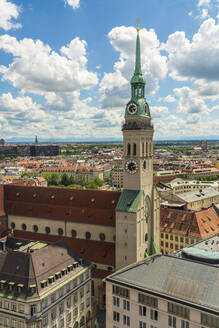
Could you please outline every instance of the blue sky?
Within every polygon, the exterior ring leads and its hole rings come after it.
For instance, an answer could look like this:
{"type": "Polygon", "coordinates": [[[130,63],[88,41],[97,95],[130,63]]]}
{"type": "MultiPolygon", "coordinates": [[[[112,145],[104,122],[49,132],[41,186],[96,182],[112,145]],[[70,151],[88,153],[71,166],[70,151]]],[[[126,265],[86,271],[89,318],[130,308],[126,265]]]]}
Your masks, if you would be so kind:
{"type": "Polygon", "coordinates": [[[34,140],[34,136],[38,135],[39,140],[73,140],[122,139],[121,124],[124,118],[125,106],[130,97],[130,80],[134,69],[136,30],[136,18],[141,18],[140,31],[142,58],[142,70],[146,80],[146,97],[150,107],[155,129],[155,139],[219,138],[219,21],[219,0],[140,0],[136,2],[128,0],[0,0],[0,122],[1,136],[7,140],[34,140]]]}

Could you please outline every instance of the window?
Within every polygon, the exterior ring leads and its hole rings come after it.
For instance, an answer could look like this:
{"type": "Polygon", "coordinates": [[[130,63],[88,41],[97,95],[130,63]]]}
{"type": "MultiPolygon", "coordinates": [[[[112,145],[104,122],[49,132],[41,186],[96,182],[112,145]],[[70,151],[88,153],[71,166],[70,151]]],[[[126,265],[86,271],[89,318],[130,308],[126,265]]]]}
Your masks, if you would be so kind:
{"type": "Polygon", "coordinates": [[[115,311],[113,311],[113,321],[119,322],[120,320],[120,313],[115,311]]]}
{"type": "Polygon", "coordinates": [[[59,290],[59,297],[62,297],[64,293],[63,288],[62,286],[59,290]]]}
{"type": "Polygon", "coordinates": [[[131,155],[131,147],[130,143],[128,143],[127,148],[127,155],[131,155]]]}
{"type": "Polygon", "coordinates": [[[48,324],[48,315],[45,315],[42,319],[42,327],[46,327],[48,324]]]}
{"type": "Polygon", "coordinates": [[[15,229],[16,226],[14,222],[11,222],[11,228],[14,229],[15,229]]]}
{"type": "Polygon", "coordinates": [[[71,306],[71,297],[69,297],[66,302],[67,308],[70,308],[71,306]]]}
{"type": "Polygon", "coordinates": [[[58,235],[61,236],[63,235],[63,230],[64,229],[60,228],[58,230],[58,235]]]}
{"type": "Polygon", "coordinates": [[[26,228],[26,224],[22,224],[22,230],[24,230],[25,231],[27,227],[26,228]]]}
{"type": "Polygon", "coordinates": [[[119,297],[117,297],[113,296],[113,305],[119,307],[120,305],[120,301],[119,297]]]}
{"type": "Polygon", "coordinates": [[[176,317],[170,316],[169,314],[168,319],[168,326],[171,327],[176,328],[176,317]]]}
{"type": "Polygon", "coordinates": [[[81,314],[84,310],[84,303],[81,303],[80,306],[80,312],[81,314]]]}
{"type": "Polygon", "coordinates": [[[141,321],[139,321],[139,328],[146,328],[146,323],[141,321]]]}
{"type": "Polygon", "coordinates": [[[137,148],[136,143],[134,143],[133,148],[133,155],[136,156],[137,152],[137,148]]]}
{"type": "Polygon", "coordinates": [[[173,240],[173,236],[171,234],[170,236],[170,240],[173,240]]]}
{"type": "Polygon", "coordinates": [[[146,232],[145,237],[145,242],[148,241],[148,234],[146,232]]]}
{"type": "Polygon", "coordinates": [[[17,327],[16,322],[16,320],[12,319],[11,322],[11,326],[12,328],[16,328],[17,327]]]}
{"type": "Polygon", "coordinates": [[[165,245],[165,247],[169,248],[168,247],[168,242],[166,242],[165,245]]]}
{"type": "Polygon", "coordinates": [[[161,233],[161,238],[163,238],[163,233],[161,233]]]}
{"type": "Polygon", "coordinates": [[[184,240],[184,238],[182,237],[180,237],[180,242],[183,242],[184,240]]]}
{"type": "Polygon", "coordinates": [[[146,307],[144,306],[139,305],[139,315],[142,316],[146,316],[146,307]]]}
{"type": "Polygon", "coordinates": [[[18,328],[24,328],[24,322],[23,321],[19,321],[18,324],[18,328]]]}
{"type": "Polygon", "coordinates": [[[208,327],[215,328],[215,327],[219,327],[219,318],[217,317],[212,316],[204,313],[201,313],[201,324],[203,324],[208,327]]]}
{"type": "Polygon", "coordinates": [[[80,291],[80,299],[83,299],[84,295],[84,288],[81,288],[80,291]]]}
{"type": "Polygon", "coordinates": [[[46,234],[49,234],[51,230],[50,231],[50,227],[46,226],[48,227],[45,227],[45,230],[46,234]]]}
{"type": "Polygon", "coordinates": [[[56,310],[53,310],[51,313],[51,319],[53,322],[56,318],[56,310]]]}
{"type": "Polygon", "coordinates": [[[178,305],[177,304],[168,302],[168,312],[172,314],[174,314],[183,318],[188,319],[190,318],[190,312],[188,308],[178,305]]]}
{"type": "Polygon", "coordinates": [[[129,290],[125,288],[114,285],[112,287],[112,293],[116,295],[118,295],[125,298],[129,298],[130,296],[129,290]]]}
{"type": "Polygon", "coordinates": [[[9,302],[6,301],[4,304],[4,308],[7,309],[9,309],[9,302]]]}
{"type": "Polygon", "coordinates": [[[105,240],[105,234],[104,233],[100,233],[99,236],[100,240],[103,241],[105,240]]]}
{"type": "Polygon", "coordinates": [[[85,233],[85,237],[88,241],[91,237],[91,233],[90,232],[87,232],[85,233]]]}
{"type": "Polygon", "coordinates": [[[156,310],[151,309],[150,312],[150,316],[151,320],[156,320],[157,322],[158,318],[158,311],[156,310]]]}
{"type": "Polygon", "coordinates": [[[18,312],[23,313],[24,313],[24,305],[20,304],[18,306],[18,312]]]}
{"type": "Polygon", "coordinates": [[[31,305],[30,309],[30,313],[32,317],[37,311],[37,309],[36,305],[31,305]]]}
{"type": "Polygon", "coordinates": [[[11,306],[11,310],[15,312],[17,311],[17,308],[16,303],[12,303],[11,306]]]}
{"type": "Polygon", "coordinates": [[[72,237],[75,238],[76,238],[77,235],[77,231],[76,230],[72,230],[71,233],[72,237]]]}
{"type": "Polygon", "coordinates": [[[175,241],[178,241],[178,236],[175,236],[175,241]]]}
{"type": "Polygon", "coordinates": [[[123,324],[129,327],[130,325],[130,317],[125,315],[123,315],[123,324]]]}
{"type": "Polygon", "coordinates": [[[78,299],[77,294],[74,294],[73,297],[73,301],[75,305],[78,301],[78,299]]]}
{"type": "Polygon", "coordinates": [[[144,141],[142,144],[142,155],[144,155],[144,141]]]}
{"type": "Polygon", "coordinates": [[[168,233],[167,235],[166,233],[165,238],[168,239],[169,237],[168,233]]]}
{"type": "Polygon", "coordinates": [[[189,322],[184,320],[181,320],[181,328],[189,328],[190,326],[189,327],[189,322]]]}
{"type": "Polygon", "coordinates": [[[123,309],[129,311],[130,311],[130,302],[126,300],[123,300],[123,309]]]}
{"type": "Polygon", "coordinates": [[[139,293],[138,296],[138,302],[142,304],[149,305],[151,307],[157,308],[158,306],[158,302],[157,298],[149,296],[150,295],[147,295],[139,293]]]}
{"type": "Polygon", "coordinates": [[[59,313],[60,315],[64,313],[64,303],[63,301],[60,305],[59,303],[59,313]]]}
{"type": "Polygon", "coordinates": [[[39,226],[35,225],[33,227],[34,232],[37,232],[38,231],[38,227],[39,226]]]}

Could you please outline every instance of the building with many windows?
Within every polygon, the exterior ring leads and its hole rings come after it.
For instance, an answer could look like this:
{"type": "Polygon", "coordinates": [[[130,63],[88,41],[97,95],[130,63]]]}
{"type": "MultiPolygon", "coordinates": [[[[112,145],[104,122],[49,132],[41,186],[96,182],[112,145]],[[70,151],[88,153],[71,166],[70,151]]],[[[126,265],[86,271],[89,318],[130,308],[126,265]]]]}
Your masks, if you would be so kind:
{"type": "Polygon", "coordinates": [[[190,328],[203,328],[208,327],[215,328],[219,327],[219,287],[218,283],[219,269],[219,235],[217,234],[196,244],[179,251],[173,255],[154,255],[144,260],[126,267],[106,278],[106,328],[134,327],[137,328],[167,328],[171,327],[190,328]]]}
{"type": "Polygon", "coordinates": [[[163,254],[172,253],[170,252],[176,251],[201,240],[214,234],[219,232],[219,213],[214,205],[212,207],[198,211],[189,211],[169,208],[165,208],[161,207],[160,212],[160,249],[163,254]]]}
{"type": "Polygon", "coordinates": [[[78,256],[62,242],[54,244],[18,239],[8,234],[8,236],[0,240],[0,326],[15,328],[68,328],[87,327],[91,328],[91,285],[90,264],[78,256]]]}

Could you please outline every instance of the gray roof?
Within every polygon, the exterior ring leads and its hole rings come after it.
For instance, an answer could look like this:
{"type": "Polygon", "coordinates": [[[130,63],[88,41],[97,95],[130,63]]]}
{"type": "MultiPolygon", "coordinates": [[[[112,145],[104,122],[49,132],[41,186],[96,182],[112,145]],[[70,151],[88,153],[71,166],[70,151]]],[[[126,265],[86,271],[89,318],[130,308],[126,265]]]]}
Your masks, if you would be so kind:
{"type": "Polygon", "coordinates": [[[201,190],[192,191],[181,193],[179,193],[176,195],[175,196],[184,201],[188,203],[196,201],[198,201],[209,198],[217,196],[219,196],[219,192],[214,189],[215,188],[207,187],[209,188],[199,189],[201,190]]]}
{"type": "Polygon", "coordinates": [[[143,261],[123,269],[112,275],[107,279],[113,278],[112,279],[129,285],[132,287],[134,285],[147,291],[149,291],[177,299],[186,302],[196,304],[200,306],[206,307],[214,311],[219,311],[219,268],[215,266],[166,255],[156,255],[143,261]]]}

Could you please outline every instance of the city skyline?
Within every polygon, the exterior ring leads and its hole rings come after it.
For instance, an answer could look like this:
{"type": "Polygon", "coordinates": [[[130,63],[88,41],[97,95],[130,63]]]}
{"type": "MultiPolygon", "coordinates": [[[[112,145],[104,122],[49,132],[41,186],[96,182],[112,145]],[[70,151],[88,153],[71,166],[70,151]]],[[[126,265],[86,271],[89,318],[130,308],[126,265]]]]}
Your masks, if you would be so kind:
{"type": "Polygon", "coordinates": [[[81,0],[53,0],[52,4],[41,0],[25,2],[24,0],[0,0],[0,116],[1,136],[7,140],[32,140],[37,133],[39,139],[48,140],[122,140],[121,123],[124,117],[125,107],[130,98],[130,79],[133,74],[136,33],[136,18],[140,17],[141,21],[140,28],[142,63],[142,71],[146,81],[146,97],[150,107],[155,129],[155,140],[166,139],[218,139],[219,121],[218,117],[219,103],[219,75],[217,60],[219,53],[218,42],[219,28],[218,17],[219,0],[201,0],[193,1],[183,0],[166,2],[159,0],[147,1],[140,0],[137,5],[128,0],[113,0],[109,2],[81,0]]]}

